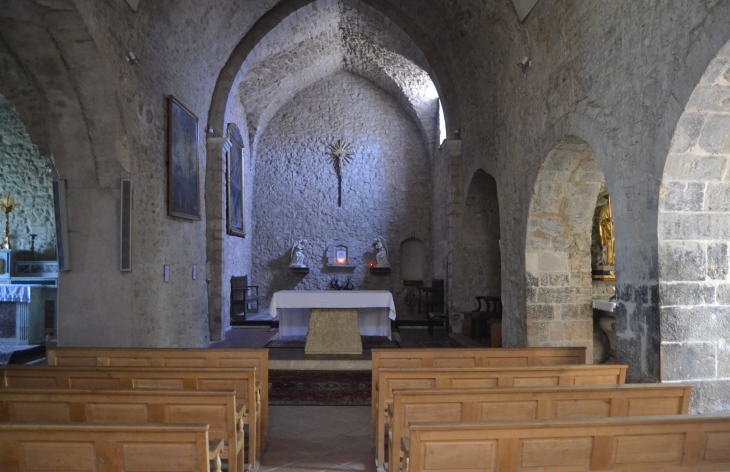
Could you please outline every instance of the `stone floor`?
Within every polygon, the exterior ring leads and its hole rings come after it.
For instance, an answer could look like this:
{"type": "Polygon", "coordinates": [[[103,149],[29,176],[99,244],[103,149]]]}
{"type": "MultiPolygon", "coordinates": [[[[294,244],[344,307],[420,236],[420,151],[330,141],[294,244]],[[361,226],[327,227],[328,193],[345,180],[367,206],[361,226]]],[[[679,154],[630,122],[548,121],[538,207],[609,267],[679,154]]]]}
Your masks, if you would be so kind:
{"type": "Polygon", "coordinates": [[[372,449],[369,406],[270,406],[269,444],[261,459],[260,472],[302,472],[335,471],[340,472],[361,471],[376,472],[372,449]]]}

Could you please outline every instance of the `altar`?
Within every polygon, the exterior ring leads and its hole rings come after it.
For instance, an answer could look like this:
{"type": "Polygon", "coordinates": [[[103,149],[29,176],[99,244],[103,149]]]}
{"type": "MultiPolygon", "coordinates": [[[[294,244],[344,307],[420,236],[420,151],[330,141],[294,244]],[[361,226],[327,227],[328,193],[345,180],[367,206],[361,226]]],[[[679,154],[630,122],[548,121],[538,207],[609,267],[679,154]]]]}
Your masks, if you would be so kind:
{"type": "Polygon", "coordinates": [[[310,309],[356,309],[360,333],[363,336],[384,336],[392,340],[391,325],[390,321],[396,319],[395,306],[391,292],[387,291],[280,291],[273,294],[269,308],[271,316],[279,319],[279,337],[308,335],[310,309]]]}

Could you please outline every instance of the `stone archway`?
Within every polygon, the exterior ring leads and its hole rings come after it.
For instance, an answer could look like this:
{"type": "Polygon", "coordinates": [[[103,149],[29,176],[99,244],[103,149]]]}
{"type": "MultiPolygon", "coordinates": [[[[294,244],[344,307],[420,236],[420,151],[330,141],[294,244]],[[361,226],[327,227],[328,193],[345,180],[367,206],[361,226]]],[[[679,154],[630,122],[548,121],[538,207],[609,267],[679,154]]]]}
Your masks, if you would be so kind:
{"type": "Polygon", "coordinates": [[[730,411],[730,297],[729,243],[730,235],[730,74],[730,43],[728,43],[711,62],[691,95],[674,133],[665,165],[660,194],[658,225],[658,254],[661,321],[661,379],[665,382],[691,381],[694,386],[692,408],[695,412],[730,411]]]}
{"type": "Polygon", "coordinates": [[[451,285],[451,300],[456,311],[468,311],[474,309],[474,296],[501,296],[501,253],[499,245],[500,237],[500,219],[497,184],[495,178],[480,168],[473,175],[468,186],[457,244],[458,250],[454,252],[454,264],[453,281],[451,285]]]}
{"type": "Polygon", "coordinates": [[[593,321],[591,303],[591,232],[596,200],[604,180],[602,169],[589,145],[578,137],[566,137],[549,153],[539,172],[531,201],[527,227],[525,263],[526,271],[526,310],[527,342],[529,346],[584,346],[588,349],[587,358],[590,363],[593,358],[593,321]]]}
{"type": "MultiPolygon", "coordinates": [[[[260,259],[252,249],[256,242],[254,232],[266,226],[258,217],[255,201],[261,201],[259,192],[246,193],[247,210],[250,220],[251,236],[239,242],[225,234],[225,210],[223,172],[228,139],[221,135],[228,123],[236,123],[246,139],[246,189],[254,189],[262,179],[258,162],[267,150],[259,148],[259,140],[266,135],[269,122],[296,97],[316,84],[345,72],[370,82],[391,97],[414,123],[429,157],[438,144],[438,110],[441,86],[434,78],[440,77],[438,56],[427,57],[418,46],[424,39],[409,22],[389,20],[394,11],[377,9],[378,0],[353,4],[340,0],[328,0],[321,2],[290,0],[281,3],[267,13],[243,38],[231,55],[216,84],[208,122],[213,130],[207,138],[208,150],[206,166],[206,218],[208,294],[211,339],[218,339],[230,320],[224,301],[228,298],[228,281],[231,275],[251,274],[253,283],[265,287],[267,283],[262,271],[254,270],[260,259]],[[438,65],[430,64],[434,57],[438,65]]],[[[290,247],[293,229],[287,228],[278,244],[290,247]]],[[[323,130],[318,135],[320,140],[332,131],[323,130]]],[[[403,239],[404,234],[400,234],[391,241],[403,239]]]]}

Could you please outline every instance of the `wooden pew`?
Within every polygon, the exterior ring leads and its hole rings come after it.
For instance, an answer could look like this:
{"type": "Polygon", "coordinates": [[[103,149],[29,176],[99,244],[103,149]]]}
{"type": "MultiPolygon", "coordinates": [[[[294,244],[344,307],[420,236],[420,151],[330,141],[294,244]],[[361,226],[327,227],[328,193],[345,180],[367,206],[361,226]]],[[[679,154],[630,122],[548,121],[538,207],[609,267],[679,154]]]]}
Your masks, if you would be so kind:
{"type": "Polygon", "coordinates": [[[0,422],[30,424],[59,424],[82,423],[107,424],[209,424],[209,439],[222,439],[224,443],[221,459],[228,460],[230,472],[244,472],[244,455],[243,406],[236,407],[235,391],[131,390],[11,389],[0,389],[0,422]]]}
{"type": "Polygon", "coordinates": [[[376,387],[379,369],[386,368],[411,367],[518,367],[526,366],[586,364],[586,347],[563,347],[549,348],[465,348],[443,349],[372,349],[372,408],[371,415],[373,438],[375,442],[377,428],[376,400],[377,396],[376,387]]]}
{"type": "Polygon", "coordinates": [[[259,442],[262,450],[268,441],[268,349],[202,349],[138,348],[131,349],[117,348],[64,348],[54,347],[47,350],[47,365],[72,366],[152,367],[255,367],[260,382],[261,412],[261,438],[259,442]]]}
{"type": "Polygon", "coordinates": [[[624,384],[627,365],[563,365],[559,366],[486,368],[380,368],[376,387],[378,415],[376,419],[376,465],[383,469],[385,450],[385,426],[387,419],[387,408],[392,403],[393,389],[462,388],[521,387],[529,387],[624,384]]]}
{"type": "Polygon", "coordinates": [[[406,451],[404,472],[431,472],[459,470],[505,472],[532,470],[537,471],[565,471],[578,472],[600,470],[619,472],[655,471],[674,472],[730,471],[730,415],[676,415],[572,420],[551,420],[516,422],[448,423],[416,423],[411,425],[410,440],[403,438],[403,446],[406,451]]]}
{"type": "Polygon", "coordinates": [[[60,388],[113,390],[124,389],[168,389],[191,390],[232,390],[236,392],[236,404],[243,407],[242,422],[249,425],[248,446],[250,468],[255,466],[258,455],[258,441],[260,437],[259,400],[257,396],[255,368],[214,368],[202,367],[198,368],[160,367],[77,367],[5,365],[0,367],[0,386],[5,388],[52,389],[60,388]]]}
{"type": "Polygon", "coordinates": [[[108,426],[82,424],[78,425],[44,425],[0,424],[0,469],[4,472],[71,472],[84,471],[107,472],[171,471],[211,472],[209,461],[213,460],[213,472],[221,472],[220,456],[223,446],[222,439],[209,443],[207,425],[142,425],[108,426]]]}
{"type": "Polygon", "coordinates": [[[399,472],[401,437],[409,437],[409,424],[427,422],[521,421],[528,420],[593,418],[633,416],[652,416],[688,414],[692,386],[679,384],[637,384],[600,386],[466,389],[395,390],[388,414],[389,431],[388,435],[389,467],[390,472],[399,472]]]}

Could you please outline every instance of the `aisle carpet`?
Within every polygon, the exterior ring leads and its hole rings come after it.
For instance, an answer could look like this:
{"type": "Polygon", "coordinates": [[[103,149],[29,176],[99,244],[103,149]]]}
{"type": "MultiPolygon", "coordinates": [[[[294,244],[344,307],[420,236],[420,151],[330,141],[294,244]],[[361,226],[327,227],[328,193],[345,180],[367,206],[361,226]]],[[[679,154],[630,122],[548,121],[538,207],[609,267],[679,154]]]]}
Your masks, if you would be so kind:
{"type": "MultiPolygon", "coordinates": [[[[266,348],[304,348],[306,343],[306,336],[289,336],[271,340],[267,343],[266,348]]],[[[400,348],[399,344],[395,340],[389,341],[387,337],[375,336],[361,336],[362,343],[364,349],[383,348],[400,348]]]]}
{"type": "Polygon", "coordinates": [[[371,404],[371,371],[319,371],[269,370],[269,403],[273,405],[316,405],[339,406],[363,406],[371,404]]]}

